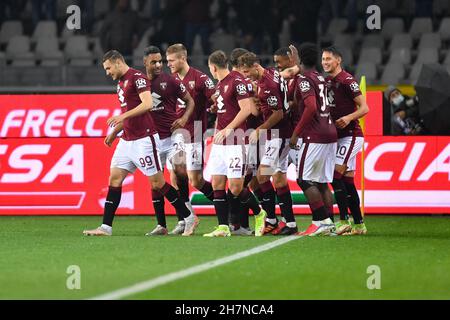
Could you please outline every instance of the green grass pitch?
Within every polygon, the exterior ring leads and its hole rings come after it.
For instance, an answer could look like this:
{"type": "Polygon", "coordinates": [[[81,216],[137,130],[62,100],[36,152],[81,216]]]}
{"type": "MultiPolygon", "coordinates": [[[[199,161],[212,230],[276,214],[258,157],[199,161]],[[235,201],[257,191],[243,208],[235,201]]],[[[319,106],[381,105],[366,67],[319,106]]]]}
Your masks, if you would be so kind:
{"type": "MultiPolygon", "coordinates": [[[[139,293],[125,297],[125,299],[349,299],[450,299],[450,217],[436,216],[367,216],[366,222],[369,232],[366,236],[340,237],[300,238],[267,251],[248,257],[139,293]],[[372,275],[366,271],[370,265],[379,266],[381,274],[381,289],[368,290],[367,279],[372,275]]],[[[176,271],[240,252],[279,239],[273,236],[256,237],[202,238],[201,234],[211,231],[216,221],[215,217],[202,217],[199,228],[194,237],[144,237],[144,233],[155,225],[155,217],[118,217],[115,221],[113,237],[83,237],[82,230],[100,225],[101,217],[0,217],[0,299],[87,299],[176,271]],[[69,290],[65,284],[69,276],[66,269],[72,264],[80,267],[81,289],[69,290]]],[[[310,217],[297,217],[300,229],[307,227],[310,217]]],[[[169,217],[168,222],[170,229],[175,223],[174,217],[169,217]]]]}

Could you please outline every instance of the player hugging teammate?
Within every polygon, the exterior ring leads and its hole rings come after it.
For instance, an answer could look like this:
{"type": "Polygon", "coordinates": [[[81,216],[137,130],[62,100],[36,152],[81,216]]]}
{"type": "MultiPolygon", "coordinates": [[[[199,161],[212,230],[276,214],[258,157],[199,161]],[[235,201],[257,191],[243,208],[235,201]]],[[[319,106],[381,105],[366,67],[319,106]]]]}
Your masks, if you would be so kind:
{"type": "Polygon", "coordinates": [[[342,56],[337,48],[329,47],[322,51],[322,66],[327,75],[318,72],[319,50],[314,44],[305,43],[298,47],[281,48],[274,53],[275,68],[265,68],[255,54],[241,48],[234,49],[229,58],[223,51],[215,51],[208,58],[209,70],[216,84],[206,75],[188,64],[188,52],[181,43],[168,46],[165,56],[172,75],[162,72],[163,58],[159,48],[152,46],[145,49],[143,60],[147,75],[129,67],[117,50],[104,54],[103,65],[106,73],[118,82],[117,91],[123,114],[108,119],[107,124],[114,128],[104,143],[110,147],[120,131],[123,131],[111,162],[110,186],[105,205],[103,223],[98,229],[83,231],[87,235],[111,235],[114,215],[120,203],[121,185],[126,176],[137,168],[149,178],[154,208],[158,224],[147,236],[169,235],[164,212],[164,197],[174,206],[179,222],[169,234],[193,235],[199,221],[189,201],[189,184],[201,192],[213,203],[218,222],[218,226],[204,237],[283,235],[317,236],[322,235],[359,235],[368,233],[360,209],[360,200],[353,180],[356,167],[356,157],[363,147],[364,137],[357,120],[368,113],[368,107],[355,79],[341,67],[342,56]],[[312,213],[312,224],[304,231],[298,233],[287,175],[289,164],[295,164],[298,184],[305,195],[312,213]],[[211,183],[203,178],[206,122],[207,110],[217,114],[213,143],[207,165],[211,176],[211,183]],[[328,184],[332,185],[341,220],[335,225],[333,211],[333,196],[328,184]],[[165,182],[163,174],[166,165],[170,173],[170,184],[165,182]],[[254,232],[249,226],[249,210],[254,214],[254,232]],[[278,202],[282,219],[278,220],[275,209],[278,202]],[[354,225],[349,221],[349,212],[353,216],[354,225]]]}

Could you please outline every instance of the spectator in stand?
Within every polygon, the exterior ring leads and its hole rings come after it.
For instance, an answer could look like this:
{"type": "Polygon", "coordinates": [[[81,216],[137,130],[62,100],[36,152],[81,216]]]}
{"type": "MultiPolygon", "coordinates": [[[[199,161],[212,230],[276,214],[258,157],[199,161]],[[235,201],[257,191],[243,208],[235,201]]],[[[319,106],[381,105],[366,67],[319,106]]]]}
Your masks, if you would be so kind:
{"type": "Polygon", "coordinates": [[[388,100],[390,104],[392,112],[391,123],[391,135],[420,135],[425,133],[423,124],[419,114],[419,100],[417,96],[411,97],[405,95],[397,88],[393,86],[389,86],[384,93],[386,100],[388,100]]]}
{"type": "Polygon", "coordinates": [[[134,48],[136,48],[138,44],[140,36],[140,27],[139,18],[136,12],[130,10],[129,0],[118,0],[114,11],[110,12],[106,17],[101,32],[101,43],[102,47],[105,52],[113,49],[119,51],[125,56],[131,56],[134,48]]]}
{"type": "Polygon", "coordinates": [[[210,15],[209,9],[211,4],[210,0],[187,0],[184,9],[184,16],[186,25],[185,28],[185,44],[188,52],[192,52],[195,38],[198,34],[200,36],[203,54],[206,55],[210,53],[209,37],[210,33],[210,15]]]}

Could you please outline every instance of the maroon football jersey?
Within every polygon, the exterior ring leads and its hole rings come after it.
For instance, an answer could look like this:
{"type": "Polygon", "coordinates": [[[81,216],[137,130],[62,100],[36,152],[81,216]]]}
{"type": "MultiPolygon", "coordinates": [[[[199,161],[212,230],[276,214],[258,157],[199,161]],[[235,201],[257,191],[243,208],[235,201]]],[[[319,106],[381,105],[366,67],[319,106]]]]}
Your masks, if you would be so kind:
{"type": "MultiPolygon", "coordinates": [[[[146,91],[150,91],[150,82],[146,76],[141,72],[130,67],[129,69],[119,80],[117,87],[118,96],[121,106],[122,113],[133,109],[142,103],[139,94],[146,91]]],[[[139,139],[156,133],[156,129],[152,120],[151,113],[147,112],[139,116],[127,119],[123,121],[123,132],[122,139],[130,141],[139,139]]]]}
{"type": "MultiPolygon", "coordinates": [[[[209,77],[197,69],[190,67],[188,72],[182,80],[180,79],[178,73],[174,76],[183,83],[187,90],[193,98],[195,104],[193,113],[184,128],[189,131],[191,136],[191,142],[194,142],[194,137],[199,134],[202,137],[207,128],[207,114],[206,110],[210,105],[209,101],[211,97],[215,92],[215,85],[209,77]],[[202,125],[201,128],[201,132],[194,132],[194,121],[200,121],[202,125]]],[[[178,101],[177,110],[178,117],[181,117],[184,113],[187,105],[178,101]]]]}
{"type": "MultiPolygon", "coordinates": [[[[221,130],[227,127],[234,119],[240,110],[239,101],[245,99],[252,97],[249,93],[251,84],[247,84],[243,76],[238,71],[231,71],[225,78],[218,82],[217,87],[218,94],[217,103],[218,110],[217,111],[217,130],[221,130]]],[[[245,121],[236,129],[242,129],[245,133],[246,129],[246,125],[245,121]]],[[[243,143],[243,141],[237,142],[235,139],[234,143],[243,143]]]]}
{"type": "Polygon", "coordinates": [[[286,114],[288,110],[287,99],[287,84],[281,76],[279,72],[275,70],[270,70],[266,69],[263,74],[261,79],[257,81],[257,96],[260,108],[264,121],[267,121],[274,111],[283,110],[283,118],[268,131],[268,138],[269,140],[276,129],[278,131],[277,137],[286,139],[291,137],[292,131],[291,125],[289,119],[286,114]]]}
{"type": "Polygon", "coordinates": [[[177,79],[168,74],[162,73],[151,81],[151,86],[153,101],[153,108],[151,114],[160,137],[160,139],[164,139],[170,137],[172,133],[170,130],[173,123],[178,117],[176,112],[177,100],[185,97],[187,91],[183,84],[177,79]]]}
{"type": "MultiPolygon", "coordinates": [[[[335,78],[327,77],[327,83],[329,87],[329,100],[332,119],[335,121],[342,117],[357,111],[357,106],[354,99],[362,94],[358,84],[352,75],[343,70],[335,78]]],[[[338,137],[340,138],[350,136],[357,136],[362,137],[363,133],[358,120],[352,120],[348,126],[342,129],[337,128],[338,137]]]]}
{"type": "Polygon", "coordinates": [[[317,109],[311,122],[306,125],[301,135],[304,142],[317,143],[332,143],[337,141],[337,137],[336,128],[331,118],[330,112],[330,108],[328,104],[327,93],[327,87],[324,77],[314,70],[308,70],[299,75],[296,91],[295,93],[301,115],[305,107],[304,102],[306,98],[311,96],[315,97],[317,105],[317,109]]]}
{"type": "MultiPolygon", "coordinates": [[[[263,120],[261,116],[255,116],[251,113],[248,118],[246,120],[246,128],[247,130],[251,129],[255,129],[259,127],[263,122],[263,120]]],[[[248,92],[251,97],[255,97],[255,94],[252,81],[248,78],[243,79],[247,86],[248,92]]],[[[249,144],[249,136],[245,136],[245,144],[249,144]]]]}
{"type": "Polygon", "coordinates": [[[295,100],[295,92],[297,84],[298,77],[294,77],[294,78],[287,80],[287,85],[288,93],[287,95],[288,101],[291,105],[289,110],[289,114],[288,114],[292,129],[293,128],[295,128],[297,124],[300,119],[300,114],[297,102],[295,100]]]}

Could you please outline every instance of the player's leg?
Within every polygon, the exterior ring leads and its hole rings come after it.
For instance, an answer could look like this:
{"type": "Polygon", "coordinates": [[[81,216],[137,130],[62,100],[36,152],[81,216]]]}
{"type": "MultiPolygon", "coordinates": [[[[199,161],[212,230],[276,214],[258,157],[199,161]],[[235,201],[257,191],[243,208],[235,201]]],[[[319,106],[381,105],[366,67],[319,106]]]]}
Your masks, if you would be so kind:
{"type": "Polygon", "coordinates": [[[361,211],[360,206],[360,198],[354,183],[354,170],[346,173],[343,179],[347,189],[349,197],[348,198],[349,207],[354,221],[354,225],[351,231],[351,234],[367,234],[367,229],[364,222],[361,211]]]}
{"type": "Polygon", "coordinates": [[[225,146],[213,144],[209,158],[210,170],[212,178],[212,185],[214,196],[213,202],[218,222],[218,226],[211,232],[203,235],[206,237],[225,237],[231,235],[228,224],[229,204],[226,194],[227,170],[227,165],[223,156],[225,153],[225,146]]]}
{"type": "Polygon", "coordinates": [[[284,222],[284,226],[280,228],[281,222],[278,228],[271,233],[277,235],[291,235],[297,233],[298,231],[295,218],[293,211],[293,205],[291,192],[289,187],[286,173],[285,173],[279,171],[272,176],[278,199],[278,203],[280,207],[281,214],[283,218],[284,222]]]}
{"type": "Polygon", "coordinates": [[[227,155],[229,155],[227,169],[227,177],[229,181],[229,186],[231,193],[235,196],[234,205],[238,208],[241,206],[248,206],[252,211],[255,218],[255,236],[261,236],[264,234],[265,220],[267,214],[266,211],[261,208],[254,194],[248,188],[244,188],[244,178],[246,171],[245,158],[246,160],[245,146],[237,145],[232,145],[230,146],[226,146],[227,155]]]}
{"type": "Polygon", "coordinates": [[[303,232],[299,235],[317,236],[315,235],[329,234],[334,227],[333,223],[329,217],[328,209],[326,207],[322,194],[319,189],[318,182],[315,181],[326,175],[325,164],[323,160],[324,153],[324,149],[328,145],[309,143],[305,143],[301,145],[300,154],[300,158],[298,172],[298,178],[297,182],[306,197],[312,213],[312,224],[303,232]]]}
{"type": "Polygon", "coordinates": [[[347,169],[347,164],[351,154],[354,144],[354,137],[345,137],[338,140],[335,169],[332,184],[337,205],[338,205],[340,216],[340,221],[336,225],[336,233],[341,234],[347,232],[351,230],[351,226],[348,215],[348,192],[345,184],[343,180],[343,176],[347,169]]]}
{"type": "Polygon", "coordinates": [[[196,142],[196,143],[185,144],[186,157],[186,166],[189,182],[189,184],[204,194],[210,201],[214,201],[214,195],[212,185],[209,181],[204,180],[203,175],[203,151],[204,147],[202,142],[196,142]]]}
{"type": "Polygon", "coordinates": [[[120,203],[122,190],[122,184],[128,174],[135,171],[136,167],[128,155],[129,147],[130,143],[121,139],[118,144],[111,161],[111,167],[110,172],[108,193],[105,202],[103,219],[103,223],[99,228],[92,230],[87,230],[83,231],[84,235],[102,236],[103,235],[112,235],[112,225],[115,213],[120,203]]]}

